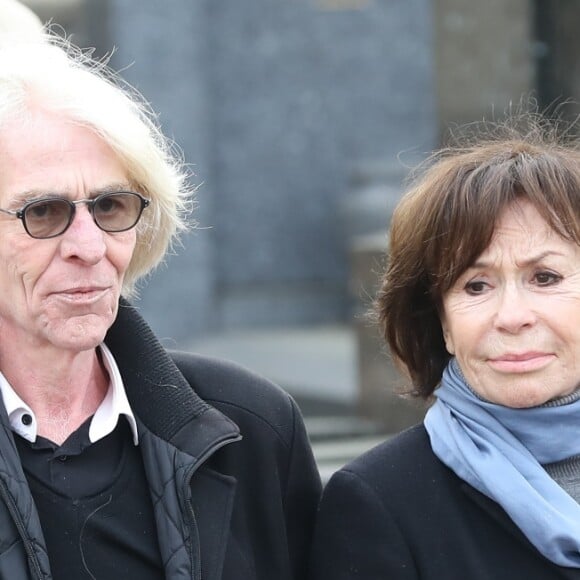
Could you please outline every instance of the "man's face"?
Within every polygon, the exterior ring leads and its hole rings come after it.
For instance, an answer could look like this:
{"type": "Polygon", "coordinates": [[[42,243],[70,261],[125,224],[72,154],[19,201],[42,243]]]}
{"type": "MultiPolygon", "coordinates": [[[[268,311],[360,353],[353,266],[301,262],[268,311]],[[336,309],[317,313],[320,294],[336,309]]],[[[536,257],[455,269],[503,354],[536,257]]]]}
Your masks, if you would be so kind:
{"type": "MultiPolygon", "coordinates": [[[[60,349],[79,351],[93,348],[101,342],[115,318],[124,275],[132,257],[136,241],[135,229],[119,233],[106,233],[97,227],[86,205],[78,204],[73,223],[62,235],[49,239],[34,239],[27,234],[20,219],[0,213],[0,337],[21,349],[53,347],[60,349]]],[[[18,210],[28,201],[50,195],[75,200],[91,197],[109,189],[129,189],[128,176],[119,159],[103,141],[88,129],[71,123],[62,118],[37,111],[31,120],[9,123],[0,130],[0,208],[18,210]]]]}

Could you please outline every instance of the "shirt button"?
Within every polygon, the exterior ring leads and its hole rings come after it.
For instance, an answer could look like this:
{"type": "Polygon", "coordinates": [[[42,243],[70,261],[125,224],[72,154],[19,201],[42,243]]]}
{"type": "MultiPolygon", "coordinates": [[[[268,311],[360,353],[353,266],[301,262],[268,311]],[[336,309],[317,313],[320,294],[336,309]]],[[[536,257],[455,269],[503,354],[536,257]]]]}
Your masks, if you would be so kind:
{"type": "Polygon", "coordinates": [[[68,456],[66,455],[62,455],[58,457],[59,460],[64,463],[65,462],[68,460],[68,456]]]}
{"type": "Polygon", "coordinates": [[[30,414],[26,413],[24,414],[23,414],[21,418],[21,422],[26,426],[27,426],[31,425],[32,421],[32,418],[30,414]]]}

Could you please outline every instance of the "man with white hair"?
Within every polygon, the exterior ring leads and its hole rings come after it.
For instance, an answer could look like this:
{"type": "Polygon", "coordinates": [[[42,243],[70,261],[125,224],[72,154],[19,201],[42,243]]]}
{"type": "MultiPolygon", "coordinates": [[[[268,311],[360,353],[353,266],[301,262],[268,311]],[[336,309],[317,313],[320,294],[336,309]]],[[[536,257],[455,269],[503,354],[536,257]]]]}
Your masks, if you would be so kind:
{"type": "Polygon", "coordinates": [[[39,42],[6,42],[0,50],[0,580],[301,580],[305,577],[312,523],[320,491],[320,482],[301,416],[293,400],[282,390],[236,365],[187,353],[167,352],[129,300],[137,283],[161,261],[186,225],[191,191],[185,166],[158,128],[155,117],[139,97],[116,82],[110,71],[67,43],[48,34],[39,42]]]}

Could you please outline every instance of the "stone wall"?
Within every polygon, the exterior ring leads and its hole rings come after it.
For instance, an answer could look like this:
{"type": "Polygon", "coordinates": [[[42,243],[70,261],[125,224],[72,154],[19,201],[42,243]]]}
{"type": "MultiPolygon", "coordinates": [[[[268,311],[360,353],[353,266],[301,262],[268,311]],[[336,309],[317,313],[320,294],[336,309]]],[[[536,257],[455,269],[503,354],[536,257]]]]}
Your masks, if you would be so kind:
{"type": "Polygon", "coordinates": [[[122,67],[134,62],[123,74],[140,88],[159,112],[167,131],[175,136],[196,171],[199,184],[197,218],[202,228],[185,240],[185,248],[153,277],[143,293],[142,306],[162,336],[173,336],[179,341],[185,334],[220,328],[317,323],[349,319],[348,250],[339,204],[349,193],[352,168],[363,160],[378,158],[396,162],[399,152],[421,152],[432,147],[435,130],[430,1],[424,0],[349,2],[302,0],[235,0],[205,1],[109,0],[109,34],[119,46],[114,62],[122,67]]]}

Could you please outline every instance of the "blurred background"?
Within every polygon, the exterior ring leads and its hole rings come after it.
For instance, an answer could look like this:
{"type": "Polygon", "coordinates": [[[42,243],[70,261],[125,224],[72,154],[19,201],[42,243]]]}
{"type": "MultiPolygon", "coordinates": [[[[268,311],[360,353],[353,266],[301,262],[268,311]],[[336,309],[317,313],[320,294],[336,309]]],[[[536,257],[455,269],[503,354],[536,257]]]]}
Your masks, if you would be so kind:
{"type": "MultiPolygon", "coordinates": [[[[138,305],[166,347],[189,350],[232,359],[274,380],[296,398],[304,413],[323,478],[354,455],[420,419],[425,409],[394,394],[401,383],[372,325],[366,318],[384,260],[389,219],[407,174],[457,125],[498,117],[531,95],[542,106],[577,97],[580,86],[579,48],[580,1],[561,0],[207,0],[23,0],[43,22],[54,22],[81,47],[93,47],[98,57],[112,53],[111,65],[143,94],[158,114],[163,130],[178,143],[193,172],[197,189],[196,228],[183,238],[183,246],[143,284],[138,305]]],[[[563,115],[577,116],[576,105],[568,104],[563,115]]]]}

